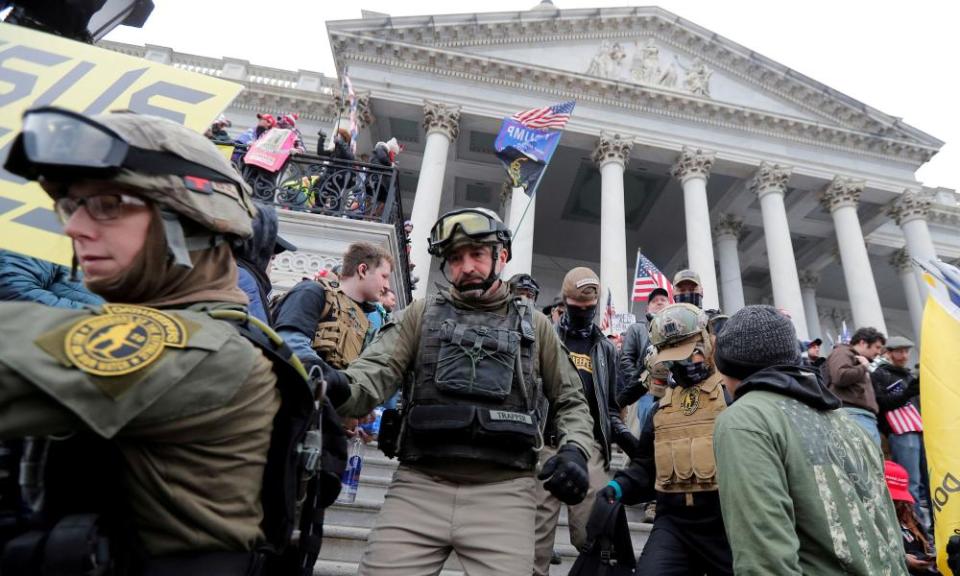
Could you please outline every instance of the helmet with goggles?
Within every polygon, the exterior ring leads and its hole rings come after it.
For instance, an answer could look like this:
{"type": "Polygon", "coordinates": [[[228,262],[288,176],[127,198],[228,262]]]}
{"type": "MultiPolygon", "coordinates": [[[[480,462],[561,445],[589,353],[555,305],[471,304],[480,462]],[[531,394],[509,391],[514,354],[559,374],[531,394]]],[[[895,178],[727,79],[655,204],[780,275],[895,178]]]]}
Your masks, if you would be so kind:
{"type": "Polygon", "coordinates": [[[41,107],[26,111],[23,118],[23,130],[15,139],[4,167],[9,172],[37,182],[55,199],[66,195],[66,185],[81,179],[103,179],[131,187],[140,196],[219,235],[231,235],[244,238],[252,234],[251,222],[255,212],[247,184],[214,145],[200,134],[174,122],[162,118],[132,113],[114,113],[90,117],[57,107],[41,107]]]}
{"type": "Polygon", "coordinates": [[[431,255],[445,259],[452,251],[462,246],[475,244],[490,245],[502,245],[507,252],[507,260],[510,260],[511,234],[497,214],[491,210],[483,208],[467,208],[451,211],[441,216],[431,229],[429,240],[428,251],[431,255]]]}

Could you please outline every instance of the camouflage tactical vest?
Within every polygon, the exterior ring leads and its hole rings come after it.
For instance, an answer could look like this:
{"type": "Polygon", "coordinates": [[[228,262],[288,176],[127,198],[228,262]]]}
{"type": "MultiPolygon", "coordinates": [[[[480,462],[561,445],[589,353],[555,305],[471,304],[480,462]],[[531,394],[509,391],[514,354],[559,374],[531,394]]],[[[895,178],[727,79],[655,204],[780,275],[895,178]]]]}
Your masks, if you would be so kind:
{"type": "Polygon", "coordinates": [[[656,475],[655,490],[668,493],[684,493],[716,491],[716,464],[713,447],[713,432],[715,420],[726,407],[720,375],[716,373],[702,384],[688,388],[675,387],[667,389],[654,416],[654,436],[656,475]]]}
{"type": "Polygon", "coordinates": [[[325,304],[320,316],[322,319],[317,326],[312,346],[319,356],[334,368],[343,369],[360,355],[364,345],[370,325],[369,319],[361,306],[343,292],[338,281],[322,279],[317,282],[325,289],[325,304]]]}
{"type": "Polygon", "coordinates": [[[405,415],[399,457],[402,462],[413,462],[426,459],[457,458],[489,462],[521,470],[534,470],[542,440],[536,408],[537,401],[542,395],[542,385],[536,365],[537,347],[530,306],[518,300],[511,301],[507,315],[458,308],[439,294],[424,310],[416,378],[412,389],[407,392],[405,402],[409,402],[405,415]]]}

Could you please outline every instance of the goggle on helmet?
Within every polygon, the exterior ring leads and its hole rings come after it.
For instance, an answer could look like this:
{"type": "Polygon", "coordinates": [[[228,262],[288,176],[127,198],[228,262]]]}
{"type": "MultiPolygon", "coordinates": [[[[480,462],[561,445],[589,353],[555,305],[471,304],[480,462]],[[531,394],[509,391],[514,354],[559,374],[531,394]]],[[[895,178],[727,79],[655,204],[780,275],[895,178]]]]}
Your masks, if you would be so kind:
{"type": "Polygon", "coordinates": [[[443,258],[450,250],[460,243],[501,244],[507,251],[509,262],[512,237],[510,232],[496,214],[486,209],[480,208],[467,208],[449,212],[440,217],[431,230],[429,238],[428,251],[431,255],[443,258]]]}

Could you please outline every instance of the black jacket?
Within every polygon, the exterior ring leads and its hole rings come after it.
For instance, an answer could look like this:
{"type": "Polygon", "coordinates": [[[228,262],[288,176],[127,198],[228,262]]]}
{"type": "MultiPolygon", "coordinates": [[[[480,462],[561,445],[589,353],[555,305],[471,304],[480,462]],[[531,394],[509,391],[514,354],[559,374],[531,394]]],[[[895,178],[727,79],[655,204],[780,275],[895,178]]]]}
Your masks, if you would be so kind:
{"type": "MultiPolygon", "coordinates": [[[[593,371],[595,398],[587,401],[596,401],[600,418],[599,427],[603,438],[595,438],[603,448],[606,466],[610,467],[612,443],[617,443],[631,457],[638,442],[620,416],[620,408],[616,401],[616,393],[618,369],[616,346],[606,338],[598,327],[594,326],[591,335],[593,342],[590,353],[593,371]]],[[[566,332],[559,324],[556,329],[562,342],[566,342],[566,332]]]]}
{"type": "Polygon", "coordinates": [[[619,363],[623,381],[622,389],[618,391],[617,402],[622,408],[631,405],[646,393],[647,389],[639,379],[645,369],[644,362],[650,342],[648,324],[644,321],[639,321],[629,326],[623,337],[622,349],[619,363]]]}
{"type": "Polygon", "coordinates": [[[918,399],[920,391],[918,378],[906,367],[901,367],[889,362],[881,362],[871,374],[871,378],[880,412],[878,422],[882,431],[889,432],[884,413],[900,408],[918,399]]]}

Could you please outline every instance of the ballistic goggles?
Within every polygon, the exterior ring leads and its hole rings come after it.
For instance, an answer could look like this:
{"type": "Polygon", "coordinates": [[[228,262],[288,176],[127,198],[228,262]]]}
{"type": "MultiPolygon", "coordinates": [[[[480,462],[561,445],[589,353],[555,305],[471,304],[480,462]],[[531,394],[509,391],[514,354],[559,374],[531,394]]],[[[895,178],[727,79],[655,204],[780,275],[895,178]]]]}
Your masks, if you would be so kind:
{"type": "Polygon", "coordinates": [[[53,182],[81,179],[109,179],[124,169],[148,175],[178,175],[199,177],[219,181],[233,182],[231,177],[168,152],[145,149],[130,145],[116,132],[83,115],[58,107],[41,107],[24,112],[22,133],[16,138],[4,167],[7,171],[31,180],[36,180],[40,177],[53,182]]]}
{"type": "Polygon", "coordinates": [[[442,216],[433,226],[430,233],[428,251],[432,255],[441,257],[444,251],[452,246],[458,234],[481,243],[502,243],[508,250],[508,261],[511,235],[502,222],[492,215],[477,209],[470,208],[450,212],[442,216]]]}

